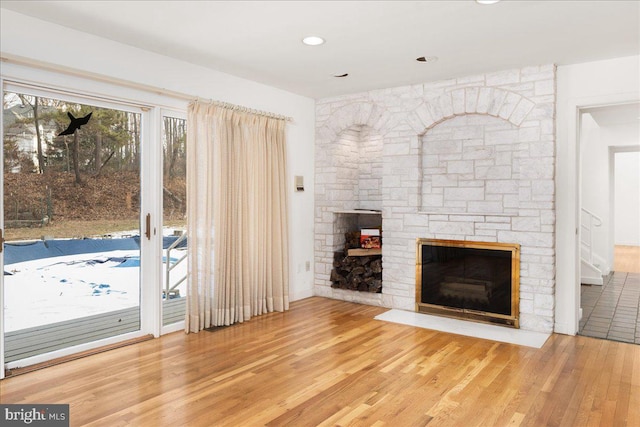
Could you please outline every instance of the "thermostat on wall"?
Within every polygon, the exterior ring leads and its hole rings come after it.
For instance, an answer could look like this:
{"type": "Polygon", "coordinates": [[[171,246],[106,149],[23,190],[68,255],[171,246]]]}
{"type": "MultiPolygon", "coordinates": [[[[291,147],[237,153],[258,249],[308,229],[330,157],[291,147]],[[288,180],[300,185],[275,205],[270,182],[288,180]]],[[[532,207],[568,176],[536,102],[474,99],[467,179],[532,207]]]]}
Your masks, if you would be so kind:
{"type": "Polygon", "coordinates": [[[294,182],[296,191],[304,191],[304,181],[303,176],[295,176],[294,178],[294,182]]]}

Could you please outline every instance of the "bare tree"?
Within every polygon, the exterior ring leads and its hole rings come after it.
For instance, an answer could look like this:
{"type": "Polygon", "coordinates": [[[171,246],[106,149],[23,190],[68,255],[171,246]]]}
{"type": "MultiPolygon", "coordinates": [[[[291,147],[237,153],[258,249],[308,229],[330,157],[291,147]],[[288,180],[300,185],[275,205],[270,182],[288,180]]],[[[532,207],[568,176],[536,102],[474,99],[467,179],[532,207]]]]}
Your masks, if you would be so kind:
{"type": "Polygon", "coordinates": [[[94,158],[94,164],[95,172],[96,176],[100,174],[101,167],[102,163],[102,147],[103,137],[102,132],[98,132],[95,137],[94,158]]]}
{"type": "Polygon", "coordinates": [[[173,178],[180,175],[182,168],[182,164],[178,165],[179,160],[182,160],[184,155],[185,133],[185,120],[183,119],[172,117],[164,117],[165,144],[164,147],[164,174],[169,178],[173,178]]]}
{"type": "Polygon", "coordinates": [[[37,151],[38,169],[38,173],[44,173],[45,168],[45,164],[42,145],[42,137],[40,129],[40,124],[38,111],[39,99],[36,95],[33,102],[30,102],[27,96],[19,94],[18,95],[22,102],[27,104],[31,106],[33,113],[34,123],[36,135],[37,143],[37,151]]]}
{"type": "Polygon", "coordinates": [[[78,130],[76,130],[73,135],[74,140],[73,141],[73,150],[72,154],[73,158],[72,159],[75,176],[75,184],[82,184],[83,182],[80,174],[79,161],[80,144],[78,134],[78,130]]]}

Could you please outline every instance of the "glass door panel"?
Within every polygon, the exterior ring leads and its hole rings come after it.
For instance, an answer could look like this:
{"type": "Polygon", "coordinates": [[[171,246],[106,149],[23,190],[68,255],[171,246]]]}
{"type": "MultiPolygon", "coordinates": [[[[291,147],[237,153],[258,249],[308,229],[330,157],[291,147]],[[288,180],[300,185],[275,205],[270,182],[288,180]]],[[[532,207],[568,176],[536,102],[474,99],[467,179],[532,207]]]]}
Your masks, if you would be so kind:
{"type": "Polygon", "coordinates": [[[164,115],[163,121],[163,257],[162,322],[163,326],[183,321],[185,316],[187,280],[186,205],[186,119],[164,115]]]}
{"type": "Polygon", "coordinates": [[[89,101],[54,98],[5,90],[3,102],[4,220],[6,241],[4,249],[4,299],[5,363],[19,360],[60,349],[140,330],[140,171],[141,113],[131,110],[90,105],[89,101]]]}

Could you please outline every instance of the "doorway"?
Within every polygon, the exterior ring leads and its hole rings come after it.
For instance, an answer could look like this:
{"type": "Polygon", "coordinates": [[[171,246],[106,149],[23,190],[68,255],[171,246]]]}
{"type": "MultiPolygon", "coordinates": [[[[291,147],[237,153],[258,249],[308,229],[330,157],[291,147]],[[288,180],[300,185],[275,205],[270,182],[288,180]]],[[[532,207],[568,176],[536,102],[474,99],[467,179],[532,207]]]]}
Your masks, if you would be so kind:
{"type": "Polygon", "coordinates": [[[640,137],[638,115],[639,103],[593,108],[582,110],[580,142],[580,168],[582,172],[580,200],[580,208],[599,216],[599,229],[581,223],[581,273],[580,300],[582,311],[578,334],[618,341],[640,344],[640,211],[638,198],[640,193],[640,137]],[[590,264],[584,260],[584,237],[587,232],[593,245],[590,251],[598,267],[602,266],[600,284],[592,282],[589,272],[590,264]]]}
{"type": "MultiPolygon", "coordinates": [[[[92,94],[89,90],[83,94],[31,85],[17,80],[3,80],[3,135],[0,231],[4,245],[0,245],[0,264],[5,270],[0,284],[0,365],[9,370],[27,366],[122,342],[156,336],[183,328],[186,287],[186,175],[185,170],[186,144],[186,102],[162,98],[163,105],[175,107],[168,109],[92,94]]],[[[79,87],[92,88],[94,83],[75,77],[79,87]]],[[[145,99],[146,93],[128,89],[127,95],[145,99]]]]}
{"type": "Polygon", "coordinates": [[[117,336],[141,331],[141,229],[141,147],[144,113],[140,108],[51,92],[40,89],[7,85],[3,92],[4,109],[3,128],[4,318],[4,361],[10,363],[117,336]]]}

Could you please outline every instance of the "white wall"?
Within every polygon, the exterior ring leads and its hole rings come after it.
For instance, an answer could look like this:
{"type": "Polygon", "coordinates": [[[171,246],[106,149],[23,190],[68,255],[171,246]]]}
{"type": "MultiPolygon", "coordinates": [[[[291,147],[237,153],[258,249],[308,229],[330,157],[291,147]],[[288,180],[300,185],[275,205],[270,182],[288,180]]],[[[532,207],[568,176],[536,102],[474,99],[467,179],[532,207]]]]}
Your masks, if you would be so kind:
{"type": "Polygon", "coordinates": [[[555,332],[573,334],[577,333],[580,300],[579,283],[579,257],[577,235],[579,205],[578,194],[578,147],[577,143],[578,113],[581,108],[635,101],[640,100],[640,56],[627,57],[558,67],[557,80],[556,139],[557,143],[556,174],[556,285],[555,332]]]}
{"type": "MultiPolygon", "coordinates": [[[[637,174],[640,164],[627,161],[620,163],[616,161],[614,169],[609,157],[613,155],[612,150],[634,146],[639,147],[640,139],[638,122],[623,124],[598,123],[590,113],[591,109],[586,109],[581,115],[580,149],[581,167],[581,207],[590,211],[602,219],[602,226],[593,228],[593,250],[594,262],[605,275],[613,268],[613,247],[619,240],[638,241],[637,232],[640,221],[634,203],[638,198],[637,174]],[[616,209],[612,209],[614,170],[616,175],[615,183],[616,187],[616,209]],[[616,238],[614,242],[614,225],[616,238]]],[[[582,214],[582,221],[586,226],[587,216],[582,214]]],[[[583,247],[582,256],[587,258],[583,247]]]]}
{"type": "Polygon", "coordinates": [[[607,248],[607,232],[609,208],[609,175],[608,146],[601,140],[601,128],[589,113],[585,112],[581,115],[580,130],[581,188],[581,207],[587,209],[603,219],[604,225],[596,229],[594,235],[594,248],[607,248]]]}
{"type": "Polygon", "coordinates": [[[615,226],[615,234],[614,245],[621,245],[640,246],[640,152],[636,151],[634,152],[619,152],[615,154],[615,218],[614,222],[615,226]]]}
{"type": "MultiPolygon", "coordinates": [[[[306,271],[306,262],[313,266],[313,221],[315,100],[251,81],[184,62],[22,15],[2,8],[1,19],[1,48],[3,58],[25,59],[29,62],[42,63],[80,75],[105,77],[208,99],[218,100],[292,117],[294,122],[287,124],[288,157],[290,200],[290,265],[291,299],[295,300],[313,295],[313,271],[306,271]],[[293,178],[297,174],[305,177],[305,192],[293,192],[293,178]]],[[[2,63],[2,75],[11,70],[20,73],[21,66],[14,66],[11,61],[2,63]]],[[[70,73],[67,78],[55,83],[63,87],[74,87],[75,77],[70,73]]],[[[186,100],[181,101],[186,108],[186,100]]]]}
{"type": "MultiPolygon", "coordinates": [[[[581,226],[588,226],[589,216],[581,212],[580,216],[582,241],[592,241],[593,263],[606,275],[612,267],[612,237],[610,231],[610,174],[608,145],[602,139],[602,129],[588,112],[583,112],[580,118],[580,139],[581,203],[580,207],[589,211],[601,219],[603,223],[598,227],[594,226],[591,230],[592,235],[590,240],[589,232],[581,226]]],[[[581,250],[582,258],[589,260],[588,249],[583,246],[581,250]]]]}
{"type": "MultiPolygon", "coordinates": [[[[611,163],[614,167],[610,178],[614,180],[615,189],[611,189],[610,192],[615,190],[613,221],[611,232],[613,236],[613,245],[629,245],[640,246],[640,209],[639,205],[640,191],[640,158],[638,154],[640,150],[640,117],[634,117],[635,121],[620,124],[601,126],[601,137],[603,141],[609,148],[611,157],[615,154],[615,161],[611,163]]],[[[613,261],[613,252],[610,257],[613,261]]]]}

